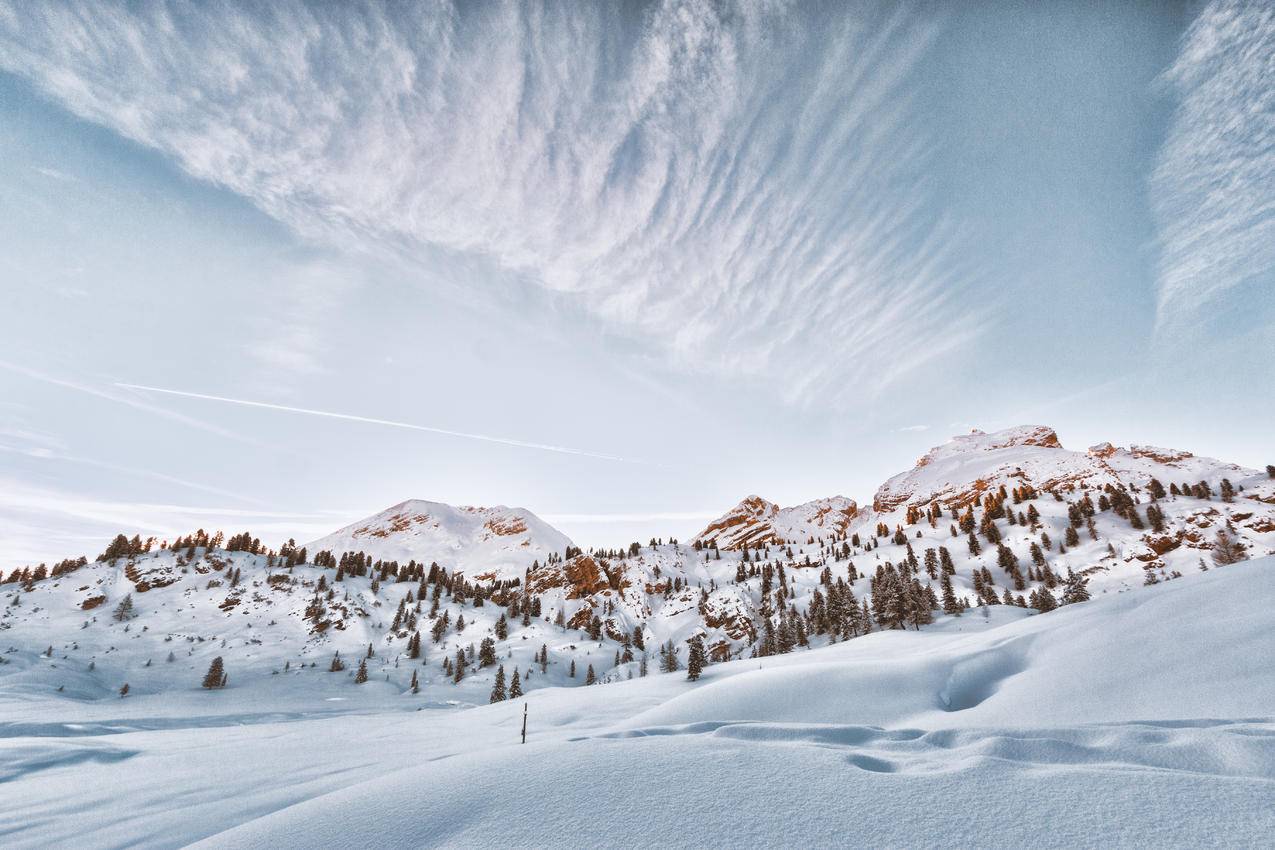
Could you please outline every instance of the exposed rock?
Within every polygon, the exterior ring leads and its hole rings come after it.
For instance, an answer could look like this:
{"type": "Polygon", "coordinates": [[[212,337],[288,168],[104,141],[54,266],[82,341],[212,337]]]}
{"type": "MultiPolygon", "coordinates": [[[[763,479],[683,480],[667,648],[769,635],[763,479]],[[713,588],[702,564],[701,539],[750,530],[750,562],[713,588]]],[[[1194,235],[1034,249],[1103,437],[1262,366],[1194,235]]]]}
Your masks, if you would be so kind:
{"type": "Polygon", "coordinates": [[[711,523],[694,540],[704,545],[715,545],[720,549],[729,551],[766,544],[781,545],[791,542],[803,543],[813,538],[842,538],[858,516],[858,507],[854,501],[841,496],[819,499],[786,509],[755,495],[747,497],[730,511],[711,523]]]}

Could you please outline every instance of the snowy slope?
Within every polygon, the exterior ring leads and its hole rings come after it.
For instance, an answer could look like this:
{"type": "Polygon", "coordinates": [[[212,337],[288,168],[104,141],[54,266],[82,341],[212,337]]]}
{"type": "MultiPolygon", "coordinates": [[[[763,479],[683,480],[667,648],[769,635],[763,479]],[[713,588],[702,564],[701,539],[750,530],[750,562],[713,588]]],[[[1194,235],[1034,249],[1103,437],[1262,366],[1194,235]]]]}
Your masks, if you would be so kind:
{"type": "Polygon", "coordinates": [[[243,713],[280,707],[258,692],[252,704],[229,691],[183,696],[183,717],[152,720],[160,698],[115,700],[111,706],[47,699],[3,704],[9,723],[0,727],[0,761],[8,781],[0,828],[8,846],[174,846],[203,838],[209,847],[307,847],[352,844],[383,847],[472,846],[556,847],[733,846],[1265,846],[1275,774],[1275,627],[1275,559],[1267,557],[1033,616],[1012,608],[972,610],[920,632],[887,631],[808,652],[712,665],[697,683],[673,673],[585,689],[554,688],[533,692],[523,701],[466,710],[396,711],[396,696],[365,700],[355,714],[243,713]],[[527,745],[517,744],[525,701],[530,722],[527,745]]]}
{"type": "MultiPolygon", "coordinates": [[[[334,677],[324,672],[334,652],[349,658],[374,646],[368,674],[399,694],[407,691],[414,671],[422,690],[416,702],[485,703],[498,665],[467,662],[467,675],[456,685],[442,663],[491,639],[500,663],[520,670],[524,689],[585,682],[589,667],[602,682],[639,676],[644,652],[654,670],[657,648],[672,640],[684,664],[687,639],[701,635],[714,660],[809,650],[883,626],[884,607],[875,583],[882,570],[905,574],[915,588],[941,596],[945,577],[960,608],[992,604],[992,619],[1023,616],[1043,593],[1061,603],[1068,571],[1084,576],[1096,598],[1197,573],[1215,563],[1217,535],[1230,527],[1246,558],[1275,552],[1275,481],[1260,473],[1176,450],[1102,446],[1083,452],[1066,451],[1049,428],[1023,427],[996,434],[972,434],[933,449],[912,470],[885,483],[868,511],[841,496],[786,509],[752,498],[723,518],[744,517],[745,523],[715,522],[692,544],[637,545],[565,555],[570,541],[525,510],[460,508],[408,501],[308,545],[308,561],[285,567],[281,556],[203,547],[153,550],[41,580],[10,576],[0,587],[0,638],[14,648],[8,672],[58,664],[59,678],[8,676],[10,689],[49,690],[87,700],[109,700],[126,681],[134,693],[184,692],[196,686],[212,657],[223,656],[235,686],[267,687],[315,672],[327,697],[346,699],[354,664],[334,677]],[[874,624],[829,615],[835,590],[871,607],[874,624]],[[110,613],[130,593],[137,605],[132,620],[116,622],[110,613]],[[406,663],[415,633],[423,635],[420,657],[406,663]],[[434,562],[447,572],[436,581],[421,582],[434,562]],[[1151,479],[1179,491],[1154,498],[1151,479]],[[931,569],[946,552],[951,575],[931,569]],[[1224,479],[1236,488],[1230,502],[1220,495],[1224,479]],[[1125,496],[1130,510],[1102,505],[1125,496]],[[313,564],[325,550],[337,553],[321,567],[313,564]],[[435,641],[430,634],[442,616],[448,620],[435,641]],[[1158,530],[1151,520],[1153,507],[1163,515],[1158,530]],[[534,661],[543,646],[549,663],[534,661]],[[362,567],[337,568],[351,558],[362,567]]],[[[932,609],[936,629],[952,619],[932,609]]]]}
{"type": "Polygon", "coordinates": [[[561,556],[571,544],[569,538],[524,508],[455,506],[421,500],[408,500],[307,544],[308,552],[330,551],[339,556],[347,552],[362,552],[376,559],[439,565],[470,577],[520,578],[535,561],[545,562],[551,552],[561,556]]]}

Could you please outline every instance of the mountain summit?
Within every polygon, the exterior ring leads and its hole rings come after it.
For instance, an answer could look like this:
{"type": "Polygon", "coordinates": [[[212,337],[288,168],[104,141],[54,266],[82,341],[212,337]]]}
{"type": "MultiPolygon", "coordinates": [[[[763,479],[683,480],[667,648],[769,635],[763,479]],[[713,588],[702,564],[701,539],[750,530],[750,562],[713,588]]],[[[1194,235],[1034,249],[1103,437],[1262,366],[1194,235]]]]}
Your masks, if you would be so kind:
{"type": "Polygon", "coordinates": [[[306,548],[311,552],[329,551],[338,557],[348,552],[361,552],[377,560],[407,562],[412,560],[425,565],[436,563],[471,580],[521,578],[534,561],[545,562],[552,552],[561,557],[572,544],[568,537],[525,508],[456,506],[423,500],[407,500],[309,543],[306,548]]]}
{"type": "Polygon", "coordinates": [[[820,537],[842,537],[859,513],[856,502],[843,496],[836,496],[814,500],[793,507],[783,508],[757,495],[750,495],[725,514],[712,522],[692,542],[728,550],[764,544],[780,544],[794,540],[804,542],[820,537]]]}

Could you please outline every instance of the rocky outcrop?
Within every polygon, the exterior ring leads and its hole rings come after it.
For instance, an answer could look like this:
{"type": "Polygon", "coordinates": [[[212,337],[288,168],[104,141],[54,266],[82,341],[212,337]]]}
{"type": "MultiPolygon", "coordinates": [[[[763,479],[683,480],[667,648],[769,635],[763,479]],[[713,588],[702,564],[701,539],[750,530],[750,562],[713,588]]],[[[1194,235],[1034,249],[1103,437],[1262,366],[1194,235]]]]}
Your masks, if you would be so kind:
{"type": "Polygon", "coordinates": [[[694,542],[729,551],[766,544],[781,545],[791,542],[804,543],[811,539],[844,537],[859,513],[857,503],[840,495],[816,500],[784,509],[760,496],[750,495],[721,517],[711,523],[697,535],[694,542]]]}

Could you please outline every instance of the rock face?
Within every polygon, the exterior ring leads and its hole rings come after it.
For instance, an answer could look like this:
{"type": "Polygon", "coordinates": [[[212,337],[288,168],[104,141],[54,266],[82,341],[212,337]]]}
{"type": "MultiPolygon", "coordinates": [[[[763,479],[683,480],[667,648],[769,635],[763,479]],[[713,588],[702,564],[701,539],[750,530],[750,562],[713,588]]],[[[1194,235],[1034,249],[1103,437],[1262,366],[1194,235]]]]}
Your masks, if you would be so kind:
{"type": "Polygon", "coordinates": [[[751,495],[742,500],[736,507],[708,525],[693,541],[703,545],[731,551],[767,544],[804,543],[814,538],[843,536],[860,513],[854,501],[842,496],[819,499],[789,508],[783,508],[756,495],[751,495]]]}
{"type": "Polygon", "coordinates": [[[546,563],[550,554],[564,555],[571,540],[524,508],[455,506],[420,500],[408,500],[307,544],[306,548],[311,554],[327,550],[338,556],[346,552],[363,552],[374,558],[405,563],[411,560],[427,565],[434,562],[472,578],[482,575],[502,579],[522,578],[534,562],[546,563]]]}

